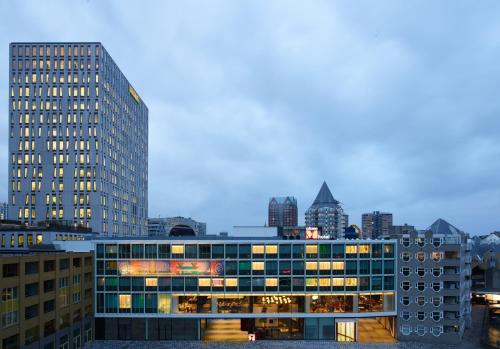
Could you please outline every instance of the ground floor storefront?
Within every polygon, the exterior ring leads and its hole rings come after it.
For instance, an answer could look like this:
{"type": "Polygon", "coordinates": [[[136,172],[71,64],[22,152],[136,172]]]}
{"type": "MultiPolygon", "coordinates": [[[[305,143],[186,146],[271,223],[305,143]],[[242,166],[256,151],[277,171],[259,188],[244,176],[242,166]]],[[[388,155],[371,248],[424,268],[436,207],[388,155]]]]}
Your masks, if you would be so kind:
{"type": "Polygon", "coordinates": [[[327,340],[343,342],[395,342],[394,317],[373,317],[353,318],[331,317],[274,318],[270,317],[221,319],[215,318],[115,318],[96,318],[96,339],[109,340],[191,340],[218,341],[247,341],[253,339],[258,340],[327,340]]]}

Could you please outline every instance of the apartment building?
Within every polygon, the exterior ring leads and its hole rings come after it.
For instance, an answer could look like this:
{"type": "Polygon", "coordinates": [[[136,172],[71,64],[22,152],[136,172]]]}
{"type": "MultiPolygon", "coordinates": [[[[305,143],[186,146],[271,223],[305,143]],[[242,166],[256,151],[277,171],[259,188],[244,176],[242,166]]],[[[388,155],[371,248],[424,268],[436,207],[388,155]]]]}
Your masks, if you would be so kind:
{"type": "Polygon", "coordinates": [[[470,254],[471,244],[467,235],[444,220],[439,219],[425,231],[411,231],[401,236],[398,257],[399,278],[398,309],[398,339],[402,341],[425,341],[435,343],[460,343],[465,329],[471,324],[471,258],[470,254]]]}
{"type": "Polygon", "coordinates": [[[87,342],[93,340],[93,308],[92,304],[93,293],[92,266],[93,260],[92,253],[62,252],[51,251],[47,252],[39,252],[9,253],[0,253],[0,266],[1,274],[0,283],[1,301],[0,306],[1,316],[0,349],[28,348],[61,349],[80,348],[87,342]]]}

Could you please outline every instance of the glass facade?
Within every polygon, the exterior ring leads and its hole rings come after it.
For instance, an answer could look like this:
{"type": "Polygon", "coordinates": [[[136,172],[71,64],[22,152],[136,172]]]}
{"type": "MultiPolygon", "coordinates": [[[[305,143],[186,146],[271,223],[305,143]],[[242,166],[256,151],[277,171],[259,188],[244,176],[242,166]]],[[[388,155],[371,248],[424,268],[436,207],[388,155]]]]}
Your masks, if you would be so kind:
{"type": "Polygon", "coordinates": [[[155,313],[162,317],[181,317],[187,314],[200,314],[200,318],[210,316],[224,317],[233,314],[259,314],[259,318],[266,318],[285,313],[300,317],[332,313],[355,313],[359,316],[384,313],[390,314],[395,313],[394,297],[395,289],[395,242],[382,241],[293,241],[281,240],[259,241],[233,240],[224,241],[178,240],[117,240],[96,242],[96,316],[125,313],[129,316],[143,316],[140,314],[155,313]]]}

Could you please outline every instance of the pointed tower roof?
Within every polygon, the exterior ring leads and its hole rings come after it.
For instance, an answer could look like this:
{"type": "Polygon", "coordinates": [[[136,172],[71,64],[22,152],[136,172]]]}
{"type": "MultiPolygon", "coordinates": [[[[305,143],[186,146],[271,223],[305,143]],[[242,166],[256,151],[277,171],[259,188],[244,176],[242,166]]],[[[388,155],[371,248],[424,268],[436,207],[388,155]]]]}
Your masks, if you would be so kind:
{"type": "Polygon", "coordinates": [[[452,235],[463,234],[463,231],[462,231],[449,223],[443,219],[439,218],[427,229],[430,230],[435,234],[452,235]]]}
{"type": "Polygon", "coordinates": [[[335,206],[339,204],[339,202],[335,199],[334,198],[326,182],[327,181],[324,181],[312,205],[313,206],[335,206]]]}

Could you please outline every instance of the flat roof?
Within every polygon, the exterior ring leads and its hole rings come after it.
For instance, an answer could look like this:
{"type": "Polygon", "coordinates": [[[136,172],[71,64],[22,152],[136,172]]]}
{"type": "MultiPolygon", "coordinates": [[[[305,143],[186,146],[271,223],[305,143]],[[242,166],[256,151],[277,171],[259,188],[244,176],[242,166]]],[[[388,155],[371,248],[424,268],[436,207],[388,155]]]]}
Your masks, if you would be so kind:
{"type": "Polygon", "coordinates": [[[396,239],[286,239],[277,236],[269,237],[243,236],[215,236],[205,235],[203,236],[170,237],[154,236],[147,236],[141,237],[133,236],[125,237],[127,236],[119,237],[99,237],[93,240],[94,241],[148,241],[260,241],[283,242],[364,242],[396,242],[396,239]]]}

